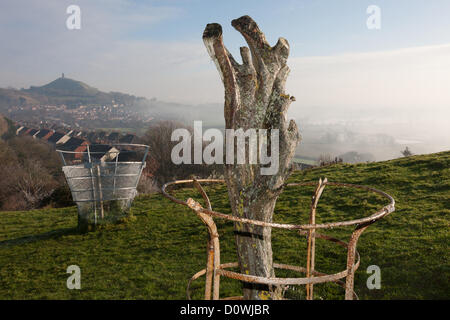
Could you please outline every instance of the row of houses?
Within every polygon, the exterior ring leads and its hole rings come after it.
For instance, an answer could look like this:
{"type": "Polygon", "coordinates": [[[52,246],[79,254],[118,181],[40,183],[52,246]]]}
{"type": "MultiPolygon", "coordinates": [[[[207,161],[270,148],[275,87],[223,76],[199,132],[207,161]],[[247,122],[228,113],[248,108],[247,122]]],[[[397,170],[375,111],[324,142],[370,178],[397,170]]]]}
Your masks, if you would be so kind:
{"type": "MultiPolygon", "coordinates": [[[[59,127],[56,129],[37,129],[31,128],[24,126],[18,126],[16,133],[18,135],[27,135],[32,136],[35,138],[46,140],[50,138],[50,136],[55,135],[49,142],[56,140],[57,142],[57,137],[61,136],[60,139],[64,136],[73,137],[84,139],[93,143],[112,143],[117,144],[122,143],[127,144],[133,143],[137,143],[137,139],[136,135],[132,134],[128,134],[122,135],[118,132],[107,133],[103,131],[97,131],[85,132],[73,130],[65,130],[59,127]]],[[[58,143],[64,143],[63,141],[58,143]]]]}
{"type": "Polygon", "coordinates": [[[47,142],[59,150],[66,151],[65,156],[66,160],[71,160],[75,162],[87,161],[86,157],[89,157],[89,160],[112,161],[117,157],[117,161],[126,161],[130,160],[132,152],[120,152],[113,144],[125,144],[136,143],[137,137],[132,134],[127,134],[123,136],[116,132],[109,134],[98,134],[91,132],[87,134],[77,131],[71,130],[67,132],[56,131],[51,129],[41,129],[29,128],[21,125],[16,131],[16,135],[21,136],[31,136],[32,138],[47,142]]]}

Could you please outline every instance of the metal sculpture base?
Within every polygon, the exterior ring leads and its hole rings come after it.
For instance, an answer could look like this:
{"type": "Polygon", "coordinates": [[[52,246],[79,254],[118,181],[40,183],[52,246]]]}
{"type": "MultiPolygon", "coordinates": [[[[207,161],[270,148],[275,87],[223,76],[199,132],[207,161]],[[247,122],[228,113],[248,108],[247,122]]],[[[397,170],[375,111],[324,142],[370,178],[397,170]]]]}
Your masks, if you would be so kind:
{"type": "MultiPolygon", "coordinates": [[[[208,196],[199,182],[212,183],[224,183],[225,180],[213,179],[179,180],[167,183],[162,188],[163,195],[174,202],[191,208],[207,226],[209,235],[207,243],[207,261],[206,268],[198,272],[189,280],[187,290],[187,298],[190,299],[190,288],[191,282],[206,274],[205,293],[204,300],[218,300],[220,296],[220,276],[246,282],[277,286],[306,285],[306,300],[313,300],[313,295],[314,284],[332,282],[342,286],[345,290],[345,300],[359,299],[354,290],[354,277],[360,263],[360,256],[356,248],[359,237],[371,224],[393,212],[395,208],[395,200],[385,192],[366,186],[342,183],[330,182],[325,179],[318,182],[290,183],[284,187],[316,186],[312,199],[309,224],[298,225],[290,224],[271,223],[232,216],[212,210],[211,204],[208,196]],[[274,268],[289,270],[306,274],[306,277],[290,278],[268,278],[234,272],[226,269],[238,267],[238,262],[220,264],[220,250],[219,235],[213,217],[219,218],[235,222],[245,223],[254,225],[295,231],[299,234],[307,236],[307,267],[303,267],[274,263],[274,268]],[[315,220],[317,204],[326,185],[340,187],[361,189],[379,194],[388,199],[389,203],[373,214],[364,218],[346,221],[320,224],[316,224],[315,220]],[[315,270],[315,238],[327,240],[347,249],[346,269],[334,274],[325,274],[315,270]],[[167,192],[167,187],[182,184],[192,184],[200,193],[208,208],[203,208],[198,202],[190,198],[185,201],[176,198],[167,192]],[[350,237],[348,243],[323,234],[316,233],[316,229],[328,229],[349,226],[356,226],[350,237]]],[[[242,296],[222,298],[234,300],[242,299],[242,296]]]]}
{"type": "Polygon", "coordinates": [[[64,164],[62,168],[71,191],[73,200],[78,206],[78,228],[81,233],[94,230],[100,226],[123,221],[129,216],[132,202],[137,193],[136,189],[143,170],[146,164],[145,160],[148,152],[148,146],[135,144],[116,144],[111,146],[107,145],[87,145],[85,150],[79,151],[56,150],[60,153],[64,164]],[[67,161],[72,162],[68,165],[67,161]]]}

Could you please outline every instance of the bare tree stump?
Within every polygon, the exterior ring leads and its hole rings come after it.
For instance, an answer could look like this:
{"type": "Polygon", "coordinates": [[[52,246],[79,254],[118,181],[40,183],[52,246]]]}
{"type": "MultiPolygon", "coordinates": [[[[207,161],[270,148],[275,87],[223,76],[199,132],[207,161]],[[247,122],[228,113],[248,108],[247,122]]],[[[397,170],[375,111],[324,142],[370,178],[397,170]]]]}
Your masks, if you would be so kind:
{"type": "MultiPolygon", "coordinates": [[[[287,122],[286,115],[289,106],[295,98],[284,93],[284,89],[289,70],[286,64],[289,53],[289,45],[286,39],[280,38],[275,46],[271,47],[255,22],[247,15],[232,21],[232,26],[242,34],[250,48],[241,47],[242,64],[238,64],[223,44],[221,25],[214,23],[206,25],[203,35],[204,43],[220,74],[225,88],[224,116],[227,129],[256,129],[279,130],[279,171],[273,175],[261,175],[261,164],[225,164],[225,176],[233,215],[262,221],[271,222],[276,201],[282,191],[284,183],[291,173],[291,162],[300,138],[297,127],[294,121],[287,122]]],[[[274,277],[271,241],[271,228],[236,223],[235,228],[239,265],[242,273],[266,277],[274,277]]],[[[245,283],[244,288],[244,299],[279,299],[281,294],[279,289],[245,283]]]]}

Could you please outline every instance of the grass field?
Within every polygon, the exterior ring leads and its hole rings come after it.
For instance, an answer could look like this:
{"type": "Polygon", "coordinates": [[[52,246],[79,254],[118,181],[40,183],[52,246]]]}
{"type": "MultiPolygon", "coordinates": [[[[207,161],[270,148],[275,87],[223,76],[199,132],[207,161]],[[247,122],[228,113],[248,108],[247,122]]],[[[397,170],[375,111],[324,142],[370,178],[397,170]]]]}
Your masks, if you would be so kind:
{"type": "MultiPolygon", "coordinates": [[[[83,234],[76,234],[77,215],[75,207],[24,212],[0,212],[0,299],[184,299],[187,280],[205,265],[206,228],[193,212],[169,201],[158,194],[137,198],[132,209],[135,218],[125,224],[114,225],[100,231],[83,234]],[[67,276],[66,268],[74,263],[81,268],[81,290],[67,290],[66,285],[67,276]]],[[[450,151],[436,154],[416,156],[378,163],[351,165],[342,164],[294,173],[289,181],[314,181],[322,177],[335,181],[369,185],[391,194],[396,200],[396,212],[369,227],[359,240],[358,247],[362,260],[356,275],[355,288],[361,299],[450,299],[449,237],[450,197],[450,151]],[[367,290],[367,267],[374,264],[381,268],[381,289],[367,290]]],[[[317,223],[344,220],[366,216],[386,203],[381,197],[361,191],[346,190],[327,186],[317,209],[317,223]]],[[[307,223],[312,187],[286,189],[277,204],[274,221],[290,223],[307,223]]],[[[306,258],[306,240],[292,232],[273,230],[274,258],[276,262],[305,265],[306,258]]],[[[345,249],[317,240],[316,270],[328,273],[345,270],[345,249]]],[[[222,262],[236,261],[232,224],[217,220],[221,240],[222,262]]],[[[214,210],[230,213],[225,187],[213,186],[208,189],[214,210]]],[[[343,290],[334,284],[315,285],[316,299],[343,299],[343,290]]],[[[233,280],[223,279],[221,287],[221,297],[240,294],[240,284],[233,280]]],[[[352,228],[330,230],[325,233],[347,241],[352,228]]],[[[201,298],[203,282],[202,278],[193,283],[193,298],[201,298]]],[[[191,189],[176,191],[179,198],[201,197],[191,189]]],[[[298,288],[289,295],[299,298],[304,298],[303,288],[298,288]]],[[[288,272],[278,272],[277,276],[295,276],[288,272]]]]}
{"type": "Polygon", "coordinates": [[[318,160],[306,159],[308,158],[295,157],[293,161],[296,162],[302,163],[314,166],[317,165],[318,160]]]}

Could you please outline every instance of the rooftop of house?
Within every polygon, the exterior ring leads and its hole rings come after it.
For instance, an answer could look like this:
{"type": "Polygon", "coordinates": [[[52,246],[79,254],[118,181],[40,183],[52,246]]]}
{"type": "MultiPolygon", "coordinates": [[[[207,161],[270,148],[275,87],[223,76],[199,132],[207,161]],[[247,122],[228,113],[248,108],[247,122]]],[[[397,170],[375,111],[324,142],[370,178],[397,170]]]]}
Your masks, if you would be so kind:
{"type": "Polygon", "coordinates": [[[30,136],[32,136],[39,130],[35,129],[30,129],[26,134],[30,136]]]}
{"type": "Polygon", "coordinates": [[[40,132],[36,134],[36,138],[39,138],[40,139],[46,136],[50,131],[51,130],[46,129],[42,129],[39,131],[40,132]]]}
{"type": "Polygon", "coordinates": [[[136,136],[133,134],[128,134],[124,136],[119,139],[119,142],[122,143],[131,143],[135,140],[136,136]]]}
{"type": "Polygon", "coordinates": [[[56,144],[56,142],[57,142],[66,134],[59,132],[55,132],[47,141],[51,143],[56,144]]]}
{"type": "Polygon", "coordinates": [[[110,146],[102,144],[97,144],[99,145],[91,145],[89,148],[89,150],[91,158],[98,159],[100,159],[101,158],[111,150],[114,148],[110,146]]]}
{"type": "Polygon", "coordinates": [[[96,132],[96,134],[99,139],[103,139],[106,135],[106,132],[102,131],[98,131],[100,132],[96,132]]]}
{"type": "Polygon", "coordinates": [[[24,126],[19,132],[19,134],[25,134],[29,129],[29,128],[24,126]]]}
{"type": "Polygon", "coordinates": [[[47,141],[48,141],[48,140],[54,133],[54,131],[50,131],[49,133],[40,139],[47,141]]]}
{"type": "Polygon", "coordinates": [[[142,160],[142,155],[140,156],[138,152],[134,151],[126,151],[126,150],[119,153],[118,157],[118,161],[121,162],[136,161],[138,162],[142,160]]]}
{"type": "Polygon", "coordinates": [[[105,153],[111,149],[112,147],[110,145],[100,144],[95,144],[90,146],[90,151],[92,152],[96,152],[105,153]]]}
{"type": "Polygon", "coordinates": [[[118,132],[113,132],[109,134],[107,138],[110,141],[115,141],[119,139],[120,135],[118,132]]]}
{"type": "Polygon", "coordinates": [[[92,142],[95,142],[96,141],[98,137],[97,133],[92,131],[93,132],[89,132],[86,137],[87,137],[88,140],[92,142]]]}
{"type": "Polygon", "coordinates": [[[83,147],[81,151],[80,149],[79,151],[84,152],[86,146],[79,144],[63,144],[56,149],[66,151],[71,151],[71,152],[75,151],[81,147],[83,147]]]}
{"type": "Polygon", "coordinates": [[[72,137],[66,141],[60,148],[77,147],[83,144],[85,141],[86,140],[82,139],[76,137],[72,137]]]}

